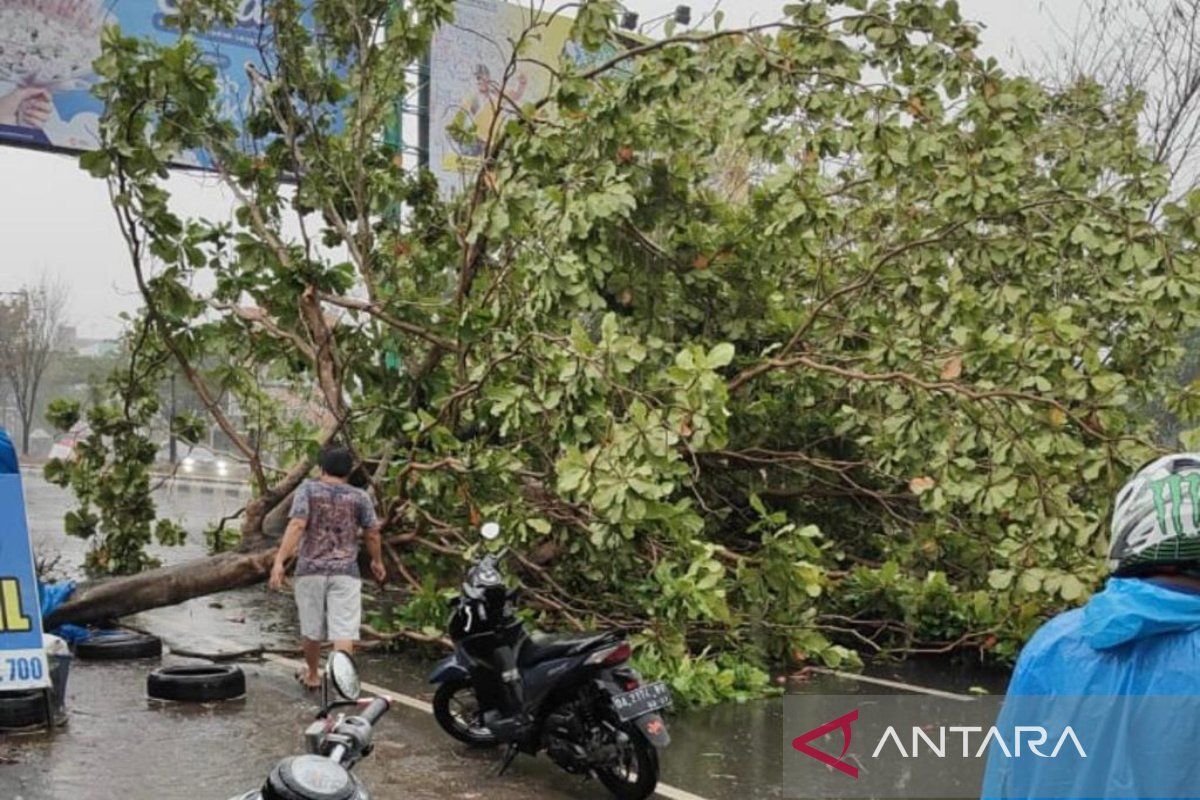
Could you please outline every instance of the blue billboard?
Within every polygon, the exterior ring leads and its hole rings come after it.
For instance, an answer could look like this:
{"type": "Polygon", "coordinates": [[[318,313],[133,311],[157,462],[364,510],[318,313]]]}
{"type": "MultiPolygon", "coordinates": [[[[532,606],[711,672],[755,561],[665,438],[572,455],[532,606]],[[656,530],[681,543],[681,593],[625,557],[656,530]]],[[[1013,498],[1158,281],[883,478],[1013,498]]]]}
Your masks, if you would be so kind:
{"type": "MultiPolygon", "coordinates": [[[[105,25],[117,24],[124,33],[167,44],[176,42],[179,34],[168,26],[167,18],[174,13],[179,0],[0,0],[0,143],[54,150],[81,151],[98,147],[98,122],[104,106],[89,92],[95,79],[91,64],[100,55],[100,34],[105,25]]],[[[237,24],[230,28],[217,28],[195,37],[209,61],[217,67],[223,118],[241,123],[250,94],[246,64],[262,67],[260,44],[270,42],[263,25],[261,0],[243,0],[239,5],[237,24]]],[[[212,163],[203,152],[191,152],[179,159],[182,165],[208,167],[212,163]]]]}
{"type": "Polygon", "coordinates": [[[20,474],[0,474],[0,692],[22,689],[50,687],[50,676],[43,644],[42,624],[33,556],[28,530],[20,474]]]}

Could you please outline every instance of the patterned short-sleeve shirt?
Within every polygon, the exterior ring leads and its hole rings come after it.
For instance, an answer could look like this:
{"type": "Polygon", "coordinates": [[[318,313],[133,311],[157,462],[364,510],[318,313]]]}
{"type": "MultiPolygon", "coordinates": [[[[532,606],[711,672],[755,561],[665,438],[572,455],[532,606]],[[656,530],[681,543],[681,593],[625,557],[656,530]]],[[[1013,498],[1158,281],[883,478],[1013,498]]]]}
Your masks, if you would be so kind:
{"type": "Polygon", "coordinates": [[[304,519],[308,522],[300,543],[295,575],[307,575],[343,575],[360,576],[357,561],[361,533],[376,526],[378,522],[372,501],[366,492],[353,486],[308,480],[296,490],[289,516],[294,519],[304,519]]]}

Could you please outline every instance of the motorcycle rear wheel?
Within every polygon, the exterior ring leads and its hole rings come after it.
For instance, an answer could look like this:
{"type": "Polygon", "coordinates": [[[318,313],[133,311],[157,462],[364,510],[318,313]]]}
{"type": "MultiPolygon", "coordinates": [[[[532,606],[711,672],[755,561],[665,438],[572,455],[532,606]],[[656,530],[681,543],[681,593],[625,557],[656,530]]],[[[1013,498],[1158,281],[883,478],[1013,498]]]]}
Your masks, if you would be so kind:
{"type": "Polygon", "coordinates": [[[483,748],[496,746],[500,741],[482,724],[482,714],[472,684],[465,680],[454,680],[439,685],[432,702],[434,716],[440,727],[452,737],[473,747],[483,748]]]}
{"type": "Polygon", "coordinates": [[[596,774],[600,781],[617,800],[643,800],[653,794],[658,783],[659,767],[657,750],[637,727],[631,723],[622,723],[619,730],[627,735],[628,740],[621,748],[621,764],[596,768],[596,774]]]}

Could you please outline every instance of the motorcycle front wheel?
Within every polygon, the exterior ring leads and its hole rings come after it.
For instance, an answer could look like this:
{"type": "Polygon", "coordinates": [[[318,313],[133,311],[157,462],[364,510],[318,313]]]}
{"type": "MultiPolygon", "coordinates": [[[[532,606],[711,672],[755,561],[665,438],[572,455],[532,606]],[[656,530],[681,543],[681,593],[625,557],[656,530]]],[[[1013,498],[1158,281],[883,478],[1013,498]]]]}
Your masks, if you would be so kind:
{"type": "Polygon", "coordinates": [[[658,755],[656,749],[633,723],[624,723],[618,728],[626,737],[626,741],[618,744],[619,754],[616,763],[596,768],[596,774],[601,782],[617,800],[643,800],[653,794],[657,785],[659,773],[658,755]]]}
{"type": "Polygon", "coordinates": [[[432,703],[434,716],[440,727],[453,738],[475,747],[491,747],[499,743],[496,737],[482,724],[482,712],[470,681],[456,680],[440,684],[434,696],[432,703]]]}

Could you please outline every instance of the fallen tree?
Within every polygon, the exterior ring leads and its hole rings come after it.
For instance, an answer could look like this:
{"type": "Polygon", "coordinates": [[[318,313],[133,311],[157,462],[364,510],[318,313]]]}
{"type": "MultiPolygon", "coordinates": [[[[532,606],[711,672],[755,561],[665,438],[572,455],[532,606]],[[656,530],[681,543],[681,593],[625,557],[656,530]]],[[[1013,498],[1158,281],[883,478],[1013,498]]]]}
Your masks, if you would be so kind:
{"type": "MultiPolygon", "coordinates": [[[[942,1],[793,3],[778,23],[670,37],[548,75],[546,100],[519,106],[505,92],[524,70],[547,70],[528,50],[554,21],[531,15],[490,95],[505,107],[451,124],[466,173],[463,192],[444,201],[428,174],[404,169],[384,133],[413,64],[452,8],[443,0],[391,4],[356,0],[267,3],[266,72],[256,73],[243,129],[225,116],[217,73],[189,35],[165,48],[106,30],[96,90],[105,101],[100,147],[81,162],[108,186],[146,310],[135,330],[175,364],[249,466],[258,504],[242,518],[244,540],[257,548],[267,514],[306,473],[318,444],[336,437],[362,455],[408,598],[373,628],[438,629],[480,519],[500,520],[520,578],[548,626],[620,624],[637,630],[639,664],[694,700],[711,701],[764,691],[768,663],[818,661],[834,667],[864,654],[967,651],[1007,660],[1046,614],[1081,600],[1101,577],[1108,501],[1129,471],[1160,446],[1146,409],[1162,402],[1185,420],[1200,410],[1197,389],[1174,384],[1183,331],[1198,324],[1197,194],[1172,204],[1162,168],[1138,143],[1137,98],[1114,99],[1087,81],[1053,91],[977,56],[978,30],[942,1]],[[181,216],[164,177],[182,153],[203,150],[238,206],[233,223],[181,216]],[[268,380],[314,397],[324,418],[301,419],[266,390],[268,380]],[[224,413],[224,393],[257,428],[252,438],[224,413]],[[282,448],[284,472],[268,467],[261,446],[282,448]]],[[[612,33],[616,3],[583,2],[572,36],[593,50],[612,33]]],[[[226,0],[198,0],[177,15],[185,31],[233,19],[226,0]]],[[[122,500],[124,456],[101,464],[115,508],[122,500]]]]}
{"type": "Polygon", "coordinates": [[[213,593],[252,585],[262,582],[268,577],[276,551],[272,549],[250,553],[227,553],[150,570],[131,576],[121,577],[84,585],[66,602],[54,610],[45,620],[46,628],[52,628],[65,623],[87,624],[110,620],[147,610],[176,604],[213,593]]]}

